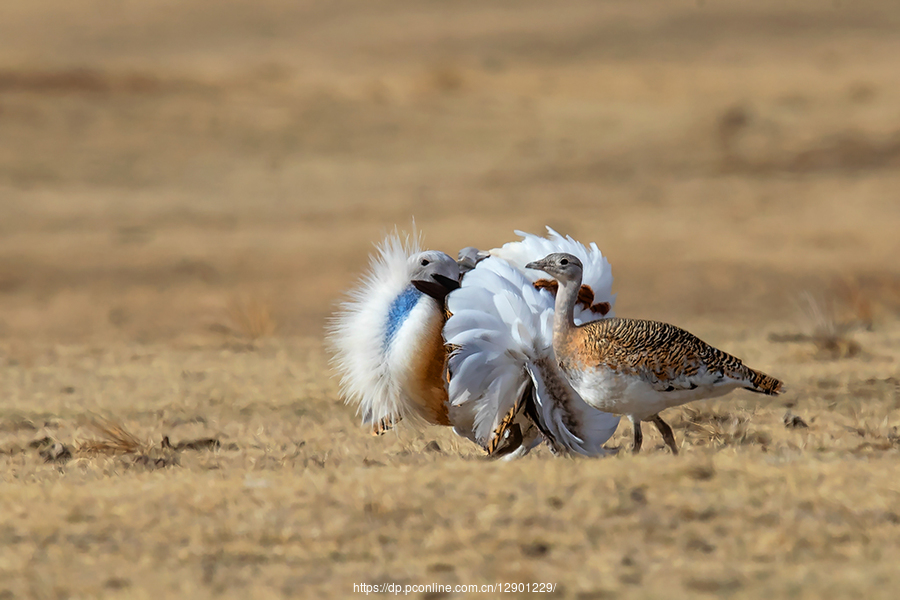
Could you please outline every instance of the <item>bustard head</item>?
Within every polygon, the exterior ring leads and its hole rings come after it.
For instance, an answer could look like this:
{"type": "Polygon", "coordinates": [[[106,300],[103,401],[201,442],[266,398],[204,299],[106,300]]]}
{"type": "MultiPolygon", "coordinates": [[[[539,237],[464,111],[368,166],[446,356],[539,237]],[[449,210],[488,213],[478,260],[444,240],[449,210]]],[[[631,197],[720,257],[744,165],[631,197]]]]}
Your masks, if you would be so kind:
{"type": "Polygon", "coordinates": [[[562,284],[567,282],[580,281],[583,274],[583,267],[582,263],[578,258],[571,254],[565,253],[553,253],[540,260],[526,264],[526,268],[540,270],[544,271],[553,277],[562,284]]]}
{"type": "Polygon", "coordinates": [[[407,260],[410,274],[410,283],[421,292],[441,302],[452,291],[460,287],[459,278],[459,268],[457,262],[447,254],[439,251],[425,251],[413,255],[407,260]]]}

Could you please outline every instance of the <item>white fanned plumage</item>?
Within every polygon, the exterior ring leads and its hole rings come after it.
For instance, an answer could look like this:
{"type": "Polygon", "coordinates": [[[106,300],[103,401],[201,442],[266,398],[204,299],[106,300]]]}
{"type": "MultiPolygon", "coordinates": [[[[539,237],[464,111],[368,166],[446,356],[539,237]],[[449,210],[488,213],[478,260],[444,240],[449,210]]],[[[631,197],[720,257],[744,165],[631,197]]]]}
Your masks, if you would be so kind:
{"type": "MultiPolygon", "coordinates": [[[[541,256],[547,247],[572,249],[585,256],[585,263],[591,265],[590,277],[584,284],[591,287],[591,302],[586,302],[581,317],[586,323],[612,313],[611,275],[608,263],[594,244],[589,252],[583,245],[548,228],[551,239],[520,233],[524,239],[492,251],[486,260],[480,252],[476,266],[465,274],[461,289],[448,296],[448,308],[451,316],[444,328],[444,336],[452,349],[449,364],[450,419],[459,433],[482,445],[492,454],[511,452],[513,456],[525,455],[542,436],[556,452],[597,456],[605,453],[602,446],[616,430],[619,418],[588,406],[575,392],[558,369],[552,346],[554,304],[553,289],[537,284],[538,278],[524,271],[524,265],[541,256]],[[608,302],[601,312],[590,308],[599,302],[608,302]]],[[[472,264],[476,263],[474,252],[468,249],[465,253],[472,264]]]]}
{"type": "Polygon", "coordinates": [[[580,324],[614,316],[613,306],[615,302],[615,295],[611,291],[613,280],[610,264],[594,242],[588,247],[569,236],[564,236],[547,226],[548,238],[520,231],[515,232],[522,240],[508,243],[499,248],[491,249],[487,254],[504,259],[521,271],[530,282],[546,286],[555,296],[556,282],[539,271],[524,268],[527,263],[538,260],[551,253],[569,253],[579,258],[584,266],[584,277],[579,302],[575,309],[575,323],[580,324]]]}
{"type": "Polygon", "coordinates": [[[522,233],[523,240],[492,251],[490,259],[472,249],[460,264],[442,252],[422,250],[418,240],[391,235],[379,246],[364,277],[338,309],[328,326],[328,339],[346,403],[357,405],[362,421],[381,434],[403,418],[416,424],[454,425],[456,432],[482,445],[492,456],[520,457],[544,439],[556,453],[604,454],[602,446],[616,429],[618,418],[587,406],[560,373],[553,353],[552,334],[555,286],[524,270],[524,265],[545,255],[548,248],[573,252],[583,257],[586,268],[585,291],[579,296],[581,321],[587,322],[612,314],[611,276],[608,263],[594,244],[589,248],[548,228],[550,240],[522,233]],[[463,289],[458,290],[461,265],[466,272],[463,289]],[[445,339],[452,351],[448,372],[445,339]],[[445,299],[452,317],[446,322],[445,299]]]}
{"type": "Polygon", "coordinates": [[[367,273],[339,307],[329,324],[327,339],[333,354],[332,364],[339,374],[342,393],[346,403],[357,405],[363,424],[373,426],[373,433],[383,433],[401,419],[448,426],[446,388],[444,383],[445,353],[441,331],[445,321],[444,300],[447,293],[458,287],[459,272],[456,261],[440,251],[422,251],[418,238],[402,240],[396,232],[384,240],[371,260],[367,273]]]}

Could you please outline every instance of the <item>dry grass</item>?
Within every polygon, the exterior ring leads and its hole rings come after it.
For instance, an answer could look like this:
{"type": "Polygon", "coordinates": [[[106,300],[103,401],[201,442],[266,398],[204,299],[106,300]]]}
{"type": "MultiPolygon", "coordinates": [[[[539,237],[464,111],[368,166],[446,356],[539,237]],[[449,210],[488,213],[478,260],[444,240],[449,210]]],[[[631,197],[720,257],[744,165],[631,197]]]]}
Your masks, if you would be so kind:
{"type": "Polygon", "coordinates": [[[706,406],[688,406],[682,409],[680,422],[673,423],[673,427],[684,430],[686,436],[690,438],[692,445],[722,447],[726,446],[755,444],[765,447],[771,440],[770,436],[752,427],[752,414],[711,409],[706,406]]]}
{"type": "MultiPolygon", "coordinates": [[[[792,383],[790,395],[776,399],[745,393],[666,412],[683,452],[673,458],[653,428],[647,427],[644,453],[631,456],[629,428],[624,424],[609,445],[621,449],[616,457],[598,460],[558,459],[543,449],[515,464],[487,461],[475,447],[440,427],[417,432],[403,425],[381,437],[372,438],[339,399],[318,340],[273,340],[250,353],[213,342],[191,350],[109,344],[101,353],[75,348],[60,356],[51,346],[38,351],[38,364],[53,356],[52,377],[24,378],[34,367],[11,366],[0,383],[21,398],[44,397],[40,414],[14,401],[0,447],[21,450],[1,453],[6,494],[0,533],[14,527],[20,541],[0,552],[18,571],[7,575],[7,589],[26,596],[32,581],[45,580],[70,594],[103,595],[111,579],[133,593],[162,596],[179,587],[194,597],[260,597],[301,594],[338,597],[350,593],[357,579],[406,583],[546,580],[560,584],[564,599],[600,592],[629,597],[661,594],[688,599],[704,589],[746,597],[797,589],[810,598],[833,591],[873,590],[849,575],[858,571],[894,584],[893,560],[900,555],[900,519],[894,509],[900,448],[894,423],[900,420],[895,374],[885,378],[883,365],[855,357],[840,361],[855,378],[834,380],[822,362],[804,355],[786,356],[774,371],[792,383]],[[67,566],[25,568],[20,551],[41,544],[47,527],[69,533],[53,550],[69,557],[67,566]],[[121,405],[121,392],[86,396],[73,406],[58,390],[58,379],[87,391],[99,378],[109,390],[133,390],[129,404],[121,405]],[[48,462],[38,453],[57,440],[83,439],[68,460],[48,462]],[[785,403],[807,423],[807,428],[785,426],[785,403]],[[84,411],[113,415],[82,429],[84,411]],[[28,448],[28,441],[53,435],[46,445],[28,448]],[[91,560],[84,559],[79,544],[89,544],[91,560]],[[816,575],[798,576],[798,569],[815,569],[816,575]]],[[[743,354],[776,352],[759,335],[743,339],[743,354]]],[[[716,335],[724,346],[735,344],[736,334],[720,329],[716,335]]],[[[886,350],[873,341],[873,353],[886,350]]]]}
{"type": "Polygon", "coordinates": [[[874,326],[876,309],[874,303],[869,294],[863,287],[858,277],[846,277],[838,280],[836,293],[840,303],[844,307],[845,319],[849,326],[871,331],[874,326]]]}
{"type": "Polygon", "coordinates": [[[824,358],[844,358],[858,355],[862,350],[860,344],[851,338],[850,333],[854,327],[853,323],[839,321],[836,316],[836,312],[833,301],[814,297],[812,293],[807,291],[800,297],[800,305],[809,325],[809,338],[816,347],[818,356],[824,358]]]}
{"type": "Polygon", "coordinates": [[[895,445],[900,445],[900,437],[896,417],[892,418],[893,410],[889,410],[887,414],[880,418],[869,415],[857,410],[852,410],[849,416],[846,429],[860,437],[868,444],[877,444],[880,449],[889,449],[895,445]]]}
{"type": "Polygon", "coordinates": [[[153,448],[153,444],[139,439],[125,428],[123,424],[105,418],[97,417],[90,421],[90,428],[100,435],[99,439],[89,439],[77,443],[76,447],[78,452],[90,455],[114,455],[145,453],[153,448]]]}
{"type": "Polygon", "coordinates": [[[770,334],[770,340],[776,342],[811,342],[815,349],[815,356],[820,359],[830,360],[853,357],[863,353],[862,346],[852,338],[852,331],[860,326],[858,320],[844,321],[838,319],[833,300],[816,296],[807,290],[800,295],[798,302],[799,309],[803,316],[805,333],[781,334],[770,334]]]}
{"type": "Polygon", "coordinates": [[[244,295],[231,298],[226,306],[226,325],[216,325],[215,329],[223,332],[245,341],[254,342],[273,335],[277,328],[269,303],[265,300],[255,295],[244,295]]]}

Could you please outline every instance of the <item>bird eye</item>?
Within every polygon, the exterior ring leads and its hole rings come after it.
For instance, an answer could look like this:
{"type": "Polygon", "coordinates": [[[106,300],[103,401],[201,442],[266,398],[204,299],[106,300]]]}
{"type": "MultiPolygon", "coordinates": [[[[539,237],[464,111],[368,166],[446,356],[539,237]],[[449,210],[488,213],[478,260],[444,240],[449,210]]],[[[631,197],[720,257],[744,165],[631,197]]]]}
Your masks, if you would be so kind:
{"type": "Polygon", "coordinates": [[[569,262],[567,259],[563,258],[562,260],[561,258],[560,264],[564,266],[569,264],[569,262]]]}
{"type": "Polygon", "coordinates": [[[421,263],[420,263],[422,267],[429,265],[429,261],[426,259],[422,259],[421,263]]]}

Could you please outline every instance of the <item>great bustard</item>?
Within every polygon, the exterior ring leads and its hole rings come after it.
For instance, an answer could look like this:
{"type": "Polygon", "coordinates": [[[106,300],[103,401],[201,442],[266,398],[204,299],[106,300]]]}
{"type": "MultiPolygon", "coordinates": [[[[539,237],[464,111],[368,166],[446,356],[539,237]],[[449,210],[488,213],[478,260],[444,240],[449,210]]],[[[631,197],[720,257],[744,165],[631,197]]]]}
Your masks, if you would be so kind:
{"type": "Polygon", "coordinates": [[[553,357],[552,328],[555,281],[531,278],[524,269],[526,261],[543,256],[548,248],[579,253],[587,266],[577,320],[586,322],[612,314],[611,276],[608,263],[594,244],[590,249],[551,230],[551,239],[525,234],[522,239],[486,253],[472,253],[460,290],[458,264],[442,252],[421,250],[417,239],[402,241],[396,234],[384,240],[364,277],[331,319],[328,335],[345,402],[357,405],[365,424],[380,435],[402,419],[417,424],[452,425],[457,433],[478,443],[492,456],[522,456],[544,439],[555,452],[603,455],[602,444],[614,433],[619,418],[588,407],[562,376],[553,357]]]}
{"type": "Polygon", "coordinates": [[[360,284],[348,294],[329,324],[328,339],[334,353],[333,364],[340,376],[342,392],[347,403],[357,405],[364,424],[371,426],[374,434],[383,433],[401,419],[430,424],[450,425],[447,412],[447,394],[444,375],[446,357],[441,330],[446,320],[445,296],[459,286],[459,272],[457,262],[447,254],[437,251],[421,251],[417,239],[402,241],[398,235],[390,235],[380,246],[360,284]]]}
{"type": "Polygon", "coordinates": [[[696,400],[721,396],[738,387],[775,396],[784,390],[781,381],[746,366],[739,359],[713,347],[688,332],[669,324],[644,320],[614,318],[577,325],[573,317],[582,283],[583,263],[577,257],[567,253],[553,253],[540,260],[526,264],[527,268],[540,270],[555,278],[559,285],[556,298],[553,332],[553,346],[558,364],[573,387],[587,403],[599,410],[628,416],[634,427],[634,451],[639,452],[642,444],[641,421],[651,421],[656,425],[669,448],[677,455],[677,448],[672,428],[658,415],[662,410],[696,400]]]}
{"type": "Polygon", "coordinates": [[[594,243],[588,247],[549,228],[547,238],[516,231],[523,239],[483,253],[469,247],[460,252],[461,266],[466,270],[461,289],[448,296],[448,308],[451,314],[443,332],[450,348],[449,370],[450,417],[458,432],[477,441],[493,456],[511,452],[513,457],[524,454],[542,437],[555,452],[596,456],[606,454],[602,446],[616,430],[619,417],[598,411],[587,405],[565,380],[553,356],[552,329],[556,282],[525,269],[526,264],[551,252],[568,252],[579,256],[585,266],[583,283],[579,290],[573,318],[579,324],[611,316],[615,296],[611,293],[612,276],[609,263],[594,243]]]}

